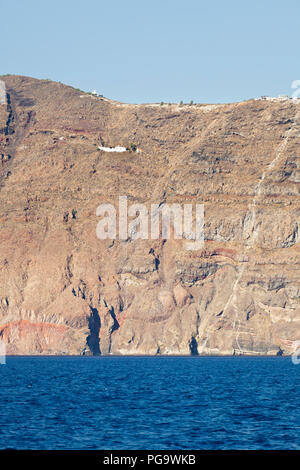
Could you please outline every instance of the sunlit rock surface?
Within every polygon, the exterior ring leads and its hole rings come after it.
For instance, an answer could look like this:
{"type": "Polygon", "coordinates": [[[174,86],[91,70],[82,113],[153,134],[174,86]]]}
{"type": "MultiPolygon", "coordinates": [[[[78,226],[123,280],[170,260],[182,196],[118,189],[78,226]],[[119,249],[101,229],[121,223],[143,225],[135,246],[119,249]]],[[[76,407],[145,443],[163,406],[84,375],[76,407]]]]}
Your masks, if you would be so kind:
{"type": "Polygon", "coordinates": [[[225,105],[129,105],[90,95],[59,83],[15,76],[4,76],[6,98],[0,105],[0,336],[10,354],[289,354],[297,348],[300,337],[300,256],[299,234],[300,212],[299,200],[300,180],[300,106],[296,100],[257,100],[225,105]],[[185,240],[99,240],[96,235],[97,218],[96,209],[100,203],[110,203],[118,207],[118,198],[126,194],[129,205],[142,202],[149,208],[152,203],[203,203],[205,207],[205,243],[200,251],[185,250],[185,240]],[[122,152],[105,152],[98,147],[130,149],[122,152]]]}

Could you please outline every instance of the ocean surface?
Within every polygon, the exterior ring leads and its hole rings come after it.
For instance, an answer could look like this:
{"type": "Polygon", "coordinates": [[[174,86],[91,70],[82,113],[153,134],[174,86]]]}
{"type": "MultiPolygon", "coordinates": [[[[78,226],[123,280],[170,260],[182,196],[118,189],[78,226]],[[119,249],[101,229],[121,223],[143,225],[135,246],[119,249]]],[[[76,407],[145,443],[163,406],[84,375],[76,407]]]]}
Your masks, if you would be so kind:
{"type": "Polygon", "coordinates": [[[300,449],[300,365],[294,365],[289,357],[248,358],[243,357],[8,357],[5,365],[0,365],[0,448],[29,449],[135,449],[300,449]]]}

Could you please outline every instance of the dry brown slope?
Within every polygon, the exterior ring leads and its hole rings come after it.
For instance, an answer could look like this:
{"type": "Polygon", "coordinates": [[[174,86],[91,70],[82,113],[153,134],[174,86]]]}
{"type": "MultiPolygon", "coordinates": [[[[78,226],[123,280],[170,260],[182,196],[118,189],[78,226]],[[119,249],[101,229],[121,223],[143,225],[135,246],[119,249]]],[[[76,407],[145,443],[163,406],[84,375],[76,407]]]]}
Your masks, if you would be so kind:
{"type": "Polygon", "coordinates": [[[0,181],[0,334],[11,354],[80,354],[84,353],[145,354],[287,354],[295,349],[300,338],[299,273],[299,210],[300,158],[299,147],[300,105],[291,101],[252,101],[233,104],[208,106],[148,105],[128,105],[94,97],[58,83],[16,76],[4,76],[9,100],[6,105],[0,105],[0,151],[2,155],[0,181]],[[117,203],[118,195],[127,195],[130,203],[196,202],[205,204],[206,243],[202,251],[186,251],[182,240],[99,241],[96,236],[96,208],[102,202],[117,203]],[[99,144],[127,146],[134,141],[142,152],[111,154],[96,150],[99,144]]]}

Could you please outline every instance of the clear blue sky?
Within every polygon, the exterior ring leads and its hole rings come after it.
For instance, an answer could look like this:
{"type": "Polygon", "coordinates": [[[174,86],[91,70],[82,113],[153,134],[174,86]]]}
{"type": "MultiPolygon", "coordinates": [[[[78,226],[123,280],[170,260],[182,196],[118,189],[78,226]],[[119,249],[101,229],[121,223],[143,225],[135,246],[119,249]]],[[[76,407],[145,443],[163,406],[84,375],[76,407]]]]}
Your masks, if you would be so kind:
{"type": "Polygon", "coordinates": [[[1,21],[0,74],[9,73],[57,80],[88,91],[95,89],[107,97],[127,102],[153,102],[166,101],[225,102],[236,101],[263,95],[292,94],[291,82],[300,78],[300,1],[266,0],[152,0],[68,1],[15,0],[11,2],[0,0],[1,21]]]}

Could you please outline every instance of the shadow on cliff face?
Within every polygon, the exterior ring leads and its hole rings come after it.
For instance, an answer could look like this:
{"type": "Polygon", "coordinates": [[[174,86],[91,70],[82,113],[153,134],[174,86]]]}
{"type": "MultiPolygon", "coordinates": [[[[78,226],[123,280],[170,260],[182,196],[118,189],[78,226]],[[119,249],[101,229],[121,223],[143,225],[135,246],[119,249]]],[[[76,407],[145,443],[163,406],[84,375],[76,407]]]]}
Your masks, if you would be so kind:
{"type": "Polygon", "coordinates": [[[189,343],[190,354],[193,356],[198,356],[198,345],[197,341],[193,335],[189,343]]]}
{"type": "Polygon", "coordinates": [[[87,338],[87,344],[90,349],[91,353],[94,355],[99,355],[101,354],[100,347],[99,342],[100,344],[99,333],[101,325],[100,317],[97,309],[90,306],[91,312],[91,314],[89,318],[89,327],[90,333],[88,337],[87,338]]]}
{"type": "Polygon", "coordinates": [[[25,107],[33,107],[35,104],[35,102],[33,98],[25,96],[24,95],[22,92],[14,90],[9,90],[13,95],[14,98],[18,106],[25,107]]]}
{"type": "Polygon", "coordinates": [[[109,312],[110,315],[113,321],[113,323],[109,330],[109,341],[108,352],[111,353],[111,349],[112,337],[113,332],[119,329],[120,326],[118,322],[115,314],[114,307],[112,306],[109,312]]]}
{"type": "Polygon", "coordinates": [[[11,98],[9,93],[6,94],[7,107],[8,117],[7,116],[6,126],[4,130],[5,135],[11,135],[15,133],[14,124],[14,119],[12,106],[11,102],[11,98]]]}

